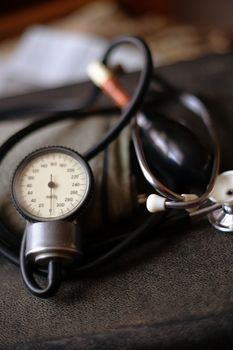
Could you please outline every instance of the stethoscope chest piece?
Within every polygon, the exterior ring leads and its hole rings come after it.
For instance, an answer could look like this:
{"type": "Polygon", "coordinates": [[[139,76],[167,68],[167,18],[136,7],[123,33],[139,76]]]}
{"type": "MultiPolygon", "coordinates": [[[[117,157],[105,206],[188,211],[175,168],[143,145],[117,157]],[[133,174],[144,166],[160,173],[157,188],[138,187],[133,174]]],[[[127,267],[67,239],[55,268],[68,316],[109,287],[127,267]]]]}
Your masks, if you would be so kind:
{"type": "Polygon", "coordinates": [[[216,180],[215,185],[210,195],[209,199],[213,202],[218,203],[222,205],[222,207],[212,212],[208,216],[209,222],[217,229],[224,232],[233,232],[233,170],[227,171],[219,175],[216,180]]]}

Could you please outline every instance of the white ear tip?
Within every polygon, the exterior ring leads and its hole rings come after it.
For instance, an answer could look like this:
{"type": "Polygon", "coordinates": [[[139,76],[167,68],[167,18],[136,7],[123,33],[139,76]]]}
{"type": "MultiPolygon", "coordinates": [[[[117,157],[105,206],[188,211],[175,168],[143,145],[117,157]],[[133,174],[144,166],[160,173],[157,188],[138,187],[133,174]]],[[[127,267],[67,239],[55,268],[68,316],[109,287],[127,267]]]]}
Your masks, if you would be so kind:
{"type": "Polygon", "coordinates": [[[161,212],[159,211],[163,211],[167,208],[165,208],[165,203],[166,199],[165,198],[155,194],[152,194],[148,196],[146,203],[147,210],[152,213],[161,212]]]}
{"type": "Polygon", "coordinates": [[[211,193],[210,194],[209,199],[214,202],[223,203],[232,203],[233,201],[233,171],[231,170],[232,171],[227,171],[220,174],[219,174],[217,178],[213,189],[211,193]]]}

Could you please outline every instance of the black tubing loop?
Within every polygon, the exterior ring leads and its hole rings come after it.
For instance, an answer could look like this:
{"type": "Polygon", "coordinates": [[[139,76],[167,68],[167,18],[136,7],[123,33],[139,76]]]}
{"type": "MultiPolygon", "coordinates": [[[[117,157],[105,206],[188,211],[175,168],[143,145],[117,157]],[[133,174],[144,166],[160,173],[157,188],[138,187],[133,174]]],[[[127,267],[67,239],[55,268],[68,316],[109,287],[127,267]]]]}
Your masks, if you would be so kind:
{"type": "MultiPolygon", "coordinates": [[[[151,54],[147,44],[141,39],[137,37],[124,37],[116,40],[110,45],[103,58],[103,63],[107,63],[111,52],[120,45],[130,44],[136,46],[142,53],[144,62],[137,86],[130,102],[122,112],[121,116],[114,126],[108,131],[99,143],[91,148],[84,155],[88,161],[97,155],[114,140],[135,115],[142,104],[144,98],[149,87],[153,66],[151,54]]],[[[55,294],[59,287],[61,282],[61,270],[60,263],[56,261],[51,261],[48,266],[48,273],[47,275],[48,283],[47,287],[43,289],[38,285],[33,276],[32,270],[25,258],[25,234],[22,240],[20,252],[20,262],[15,254],[10,254],[9,249],[4,252],[4,247],[0,245],[0,252],[6,257],[14,263],[20,263],[21,271],[24,283],[27,287],[34,295],[46,298],[55,294]]],[[[64,111],[57,113],[36,121],[25,127],[17,132],[1,145],[0,150],[0,163],[12,148],[25,137],[33,132],[46,126],[69,118],[86,117],[102,111],[90,110],[90,106],[86,106],[86,110],[79,110],[75,111],[75,115],[70,116],[71,111],[64,111]]],[[[4,236],[12,236],[12,234],[4,224],[0,221],[1,225],[1,230],[4,230],[4,236]]],[[[143,225],[135,232],[136,236],[142,234],[143,230],[147,229],[148,225],[143,225]]],[[[109,258],[115,255],[120,247],[117,247],[114,254],[108,254],[109,258]]],[[[127,244],[122,244],[122,248],[128,246],[128,242],[127,244]]],[[[109,260],[105,256],[104,261],[109,260]]],[[[89,265],[86,270],[90,269],[89,265]]],[[[40,272],[39,268],[36,272],[40,272]]],[[[83,265],[82,269],[85,269],[83,265]]]]}
{"type": "MultiPolygon", "coordinates": [[[[86,156],[89,160],[92,158],[104,149],[107,144],[114,140],[120,132],[129,121],[133,117],[141,103],[145,95],[150,82],[150,76],[153,66],[150,51],[146,43],[141,39],[137,37],[124,37],[116,40],[112,43],[104,55],[103,62],[107,63],[109,56],[113,49],[122,44],[132,44],[138,47],[142,51],[144,60],[144,67],[140,76],[138,85],[130,103],[120,119],[116,124],[107,134],[100,143],[86,152],[86,156]]],[[[62,111],[64,112],[52,114],[51,116],[33,122],[14,134],[0,146],[0,164],[11,149],[25,137],[33,132],[51,124],[70,118],[70,111],[62,111]]],[[[75,117],[82,117],[94,115],[94,112],[90,110],[77,110],[75,117]]],[[[19,263],[14,255],[10,256],[8,251],[4,254],[4,247],[0,245],[0,253],[8,257],[14,263],[19,263]]],[[[4,235],[9,237],[13,235],[5,225],[0,220],[1,226],[1,231],[4,231],[4,235]]],[[[90,102],[92,97],[88,98],[90,102]]]]}
{"type": "Polygon", "coordinates": [[[122,112],[121,116],[117,122],[105,135],[99,143],[88,150],[85,154],[86,159],[89,160],[96,156],[99,153],[104,150],[104,148],[114,140],[135,115],[140,108],[143,102],[143,100],[148,90],[150,84],[153,67],[153,63],[151,54],[150,50],[148,46],[143,39],[135,36],[121,37],[112,42],[106,52],[102,60],[103,63],[107,65],[110,55],[114,49],[121,45],[125,45],[130,44],[135,46],[142,52],[142,56],[144,61],[139,80],[132,97],[129,103],[126,107],[122,112]]]}
{"type": "Polygon", "coordinates": [[[20,268],[23,281],[26,286],[31,293],[36,296],[45,299],[54,296],[57,292],[60,287],[62,280],[62,269],[61,262],[54,260],[50,260],[48,264],[47,285],[45,288],[41,288],[35,279],[32,273],[32,269],[26,259],[25,255],[26,237],[26,233],[24,233],[21,245],[20,254],[20,268]]]}
{"type": "Polygon", "coordinates": [[[63,277],[66,278],[73,275],[77,276],[82,275],[89,272],[94,270],[108,261],[108,262],[121,255],[126,249],[130,248],[134,244],[138,242],[144,236],[146,232],[152,232],[156,227],[158,233],[161,229],[171,225],[175,223],[178,224],[185,224],[190,222],[190,218],[187,212],[182,212],[176,215],[174,219],[173,215],[169,217],[170,210],[154,214],[149,216],[141,225],[129,233],[126,238],[122,240],[111,249],[105,253],[93,260],[77,268],[70,271],[66,271],[67,275],[63,277]]]}
{"type": "Polygon", "coordinates": [[[111,260],[116,257],[123,253],[124,251],[135,243],[144,235],[146,231],[153,229],[157,224],[158,228],[162,222],[162,221],[168,214],[168,212],[163,212],[159,215],[152,215],[147,218],[147,220],[134,230],[130,232],[128,236],[106,253],[92,261],[88,263],[73,270],[71,273],[73,272],[76,274],[81,274],[85,272],[89,271],[103,264],[107,261],[111,260]]]}

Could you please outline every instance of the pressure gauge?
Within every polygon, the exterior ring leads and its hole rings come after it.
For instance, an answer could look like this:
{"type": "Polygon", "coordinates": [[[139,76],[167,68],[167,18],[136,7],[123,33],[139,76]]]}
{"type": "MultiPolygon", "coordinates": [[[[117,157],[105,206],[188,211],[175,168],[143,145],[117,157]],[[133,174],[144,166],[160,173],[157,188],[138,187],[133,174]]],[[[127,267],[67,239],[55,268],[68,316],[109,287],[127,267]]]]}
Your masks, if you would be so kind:
{"type": "Polygon", "coordinates": [[[15,205],[20,214],[29,221],[34,222],[53,221],[57,220],[72,219],[76,217],[78,212],[88,203],[93,183],[93,177],[88,163],[76,152],[67,148],[58,146],[53,146],[39,149],[25,157],[15,171],[12,182],[12,194],[15,205]]]}

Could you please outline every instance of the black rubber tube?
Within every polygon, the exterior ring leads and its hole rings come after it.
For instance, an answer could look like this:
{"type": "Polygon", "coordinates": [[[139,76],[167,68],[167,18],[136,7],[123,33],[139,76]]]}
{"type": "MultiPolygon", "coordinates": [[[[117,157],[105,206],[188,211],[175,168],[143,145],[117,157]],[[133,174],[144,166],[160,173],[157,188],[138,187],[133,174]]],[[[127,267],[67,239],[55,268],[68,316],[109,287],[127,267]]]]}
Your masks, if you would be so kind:
{"type": "MultiPolygon", "coordinates": [[[[124,37],[116,40],[110,45],[104,56],[103,61],[106,64],[112,51],[116,48],[122,45],[129,44],[136,46],[142,53],[144,64],[140,75],[138,84],[131,100],[114,127],[109,130],[99,143],[98,143],[85,153],[86,160],[89,160],[105,149],[119,134],[127,124],[128,124],[142,104],[144,98],[149,86],[153,66],[150,51],[144,41],[136,37],[124,37]]],[[[20,263],[21,271],[24,282],[30,291],[35,295],[42,297],[47,297],[53,295],[59,287],[61,282],[60,271],[60,266],[57,262],[51,261],[48,266],[48,284],[46,288],[42,289],[37,283],[34,278],[30,267],[25,257],[25,236],[24,234],[21,246],[20,263]]],[[[28,126],[19,131],[9,138],[0,148],[0,163],[12,148],[25,137],[33,132],[53,123],[66,119],[70,116],[66,111],[37,121],[32,123],[28,126]]],[[[113,257],[129,244],[135,234],[137,237],[148,226],[143,224],[139,229],[134,232],[131,239],[127,239],[115,248],[112,253],[110,252],[102,258],[105,262],[109,258],[113,257]]],[[[16,259],[15,254],[9,255],[9,248],[4,251],[4,247],[0,247],[0,248],[6,258],[10,256],[10,260],[15,263],[16,259]]],[[[93,113],[89,111],[85,112],[77,111],[76,116],[87,116],[93,113]]],[[[0,222],[4,234],[8,232],[10,237],[12,235],[2,222],[0,222]]],[[[98,261],[86,268],[86,270],[90,269],[93,265],[100,264],[101,256],[98,261]]]]}
{"type": "Polygon", "coordinates": [[[26,236],[25,232],[22,239],[20,254],[20,268],[23,281],[28,289],[29,289],[31,293],[38,297],[47,298],[51,297],[56,294],[61,285],[62,279],[62,269],[60,261],[56,261],[51,259],[48,264],[47,279],[47,285],[43,288],[39,286],[35,279],[33,275],[32,270],[28,262],[25,257],[26,236]]]}

